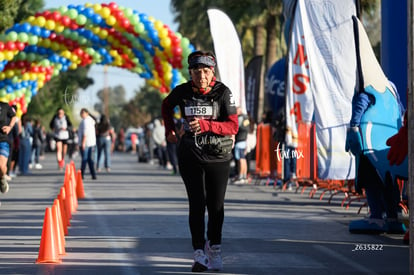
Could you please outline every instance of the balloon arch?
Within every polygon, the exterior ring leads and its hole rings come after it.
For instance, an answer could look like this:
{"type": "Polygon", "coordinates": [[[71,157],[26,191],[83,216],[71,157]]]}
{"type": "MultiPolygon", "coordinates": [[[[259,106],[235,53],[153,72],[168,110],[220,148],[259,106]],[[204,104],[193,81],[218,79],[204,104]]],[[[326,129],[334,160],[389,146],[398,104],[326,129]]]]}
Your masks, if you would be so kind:
{"type": "Polygon", "coordinates": [[[53,77],[62,72],[91,64],[99,64],[124,68],[146,79],[147,83],[165,93],[188,78],[188,69],[185,57],[194,50],[188,39],[173,31],[166,25],[150,16],[112,3],[106,4],[100,4],[70,5],[44,11],[34,15],[6,30],[4,34],[0,34],[0,101],[4,101],[17,106],[17,115],[20,116],[27,111],[27,106],[40,88],[53,77]]]}

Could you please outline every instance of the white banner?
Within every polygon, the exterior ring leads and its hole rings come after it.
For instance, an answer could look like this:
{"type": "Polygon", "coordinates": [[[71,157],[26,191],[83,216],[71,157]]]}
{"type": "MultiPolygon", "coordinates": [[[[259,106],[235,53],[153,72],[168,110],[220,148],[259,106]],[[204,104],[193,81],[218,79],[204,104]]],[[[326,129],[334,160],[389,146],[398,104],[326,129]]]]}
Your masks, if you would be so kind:
{"type": "Polygon", "coordinates": [[[351,117],[352,106],[351,102],[356,81],[356,56],[353,32],[352,15],[356,15],[356,6],[354,0],[345,0],[341,1],[331,0],[298,0],[292,25],[292,32],[288,57],[289,61],[287,88],[286,110],[287,126],[291,131],[287,136],[287,141],[294,145],[297,140],[297,121],[309,122],[314,121],[316,125],[316,130],[318,154],[318,178],[323,179],[352,179],[355,174],[355,165],[353,156],[345,150],[346,129],[351,117]]]}
{"type": "Polygon", "coordinates": [[[246,113],[245,90],[244,65],[241,44],[238,35],[232,22],[228,16],[220,10],[214,9],[208,9],[207,13],[209,18],[210,30],[213,40],[215,53],[217,60],[217,65],[221,82],[222,82],[229,88],[232,93],[236,103],[236,106],[240,106],[245,114],[246,113]]]}

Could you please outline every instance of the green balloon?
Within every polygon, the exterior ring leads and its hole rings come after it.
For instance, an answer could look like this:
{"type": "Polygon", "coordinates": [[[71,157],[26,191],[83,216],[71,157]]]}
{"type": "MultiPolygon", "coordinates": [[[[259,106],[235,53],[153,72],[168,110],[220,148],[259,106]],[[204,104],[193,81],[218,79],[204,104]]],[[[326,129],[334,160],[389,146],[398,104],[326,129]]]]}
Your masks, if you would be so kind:
{"type": "Polygon", "coordinates": [[[66,13],[69,18],[75,20],[77,18],[78,14],[77,10],[75,9],[69,9],[66,13]]]}
{"type": "Polygon", "coordinates": [[[183,49],[188,47],[190,43],[189,39],[185,37],[181,39],[181,46],[183,49]]]}
{"type": "Polygon", "coordinates": [[[36,54],[32,53],[28,53],[30,54],[27,54],[27,61],[32,62],[36,60],[36,54]]]}
{"type": "Polygon", "coordinates": [[[49,67],[50,65],[50,60],[46,59],[44,59],[40,62],[40,66],[41,65],[44,67],[49,67]]]}
{"type": "Polygon", "coordinates": [[[144,24],[142,24],[141,22],[139,23],[136,25],[135,25],[134,29],[137,33],[141,34],[145,31],[145,27],[144,24]]]}
{"type": "Polygon", "coordinates": [[[69,28],[65,28],[62,33],[63,36],[66,37],[70,37],[70,36],[72,32],[69,28]]]}
{"type": "Polygon", "coordinates": [[[12,41],[15,42],[17,40],[18,36],[16,32],[14,31],[12,31],[8,33],[6,37],[6,38],[8,41],[12,41]]]}
{"type": "Polygon", "coordinates": [[[27,58],[27,54],[24,52],[19,52],[18,56],[17,54],[17,59],[21,60],[25,60],[27,58]]]}
{"type": "Polygon", "coordinates": [[[38,37],[34,35],[29,35],[28,43],[31,45],[36,45],[38,42],[38,37]]]}
{"type": "Polygon", "coordinates": [[[125,9],[124,10],[124,14],[129,20],[133,15],[133,10],[131,8],[127,8],[125,9]]]}
{"type": "Polygon", "coordinates": [[[69,38],[75,41],[79,38],[79,34],[76,32],[71,32],[69,36],[69,38]]]}
{"type": "Polygon", "coordinates": [[[60,13],[64,14],[65,13],[69,10],[68,9],[66,6],[62,6],[58,8],[58,11],[60,11],[60,13]]]}
{"type": "Polygon", "coordinates": [[[88,40],[84,37],[79,37],[78,42],[80,45],[84,45],[87,44],[88,40]]]}
{"type": "Polygon", "coordinates": [[[87,19],[85,15],[81,14],[77,16],[76,19],[77,24],[81,25],[85,25],[87,21],[87,19]]]}
{"type": "Polygon", "coordinates": [[[18,38],[17,39],[21,42],[26,43],[28,41],[29,37],[27,34],[28,33],[24,33],[22,32],[18,34],[18,38]]]}
{"type": "Polygon", "coordinates": [[[5,97],[7,93],[6,93],[5,89],[1,89],[0,92],[0,97],[5,97]]]}

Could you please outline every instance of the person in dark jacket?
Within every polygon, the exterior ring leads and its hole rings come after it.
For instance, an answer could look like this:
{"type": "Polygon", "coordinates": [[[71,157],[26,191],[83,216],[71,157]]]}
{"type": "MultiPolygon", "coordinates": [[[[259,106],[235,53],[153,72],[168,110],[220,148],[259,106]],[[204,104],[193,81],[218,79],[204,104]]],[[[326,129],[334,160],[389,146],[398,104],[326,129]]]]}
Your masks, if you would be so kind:
{"type": "Polygon", "coordinates": [[[235,103],[230,89],[216,79],[215,72],[216,59],[212,52],[195,51],[188,56],[189,71],[191,76],[191,80],[174,88],[168,96],[162,102],[162,114],[165,125],[165,134],[168,142],[178,142],[174,121],[174,107],[179,106],[183,119],[183,128],[177,150],[179,170],[187,192],[189,203],[189,222],[194,252],[194,261],[192,267],[192,272],[201,272],[208,269],[219,270],[223,268],[221,253],[222,228],[224,220],[224,201],[230,169],[230,162],[232,158],[233,136],[238,132],[238,121],[235,103]],[[206,207],[208,212],[207,239],[205,235],[205,215],[206,207]]]}

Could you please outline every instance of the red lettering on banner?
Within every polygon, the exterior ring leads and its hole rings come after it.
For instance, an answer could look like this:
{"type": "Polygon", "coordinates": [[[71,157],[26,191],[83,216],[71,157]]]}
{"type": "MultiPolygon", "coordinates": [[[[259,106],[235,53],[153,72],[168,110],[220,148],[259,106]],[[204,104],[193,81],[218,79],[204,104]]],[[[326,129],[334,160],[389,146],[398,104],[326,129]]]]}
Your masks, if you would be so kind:
{"type": "Polygon", "coordinates": [[[294,58],[293,63],[296,65],[302,66],[306,61],[307,63],[307,56],[305,54],[305,49],[303,45],[299,44],[298,43],[297,51],[294,58]]]}
{"type": "Polygon", "coordinates": [[[292,89],[293,93],[298,94],[303,94],[306,92],[309,85],[310,80],[309,76],[302,74],[296,74],[293,76],[293,80],[292,89]]]}
{"type": "Polygon", "coordinates": [[[290,111],[290,115],[294,115],[296,118],[296,123],[299,123],[297,122],[302,121],[301,107],[300,102],[295,102],[293,107],[290,111]]]}

